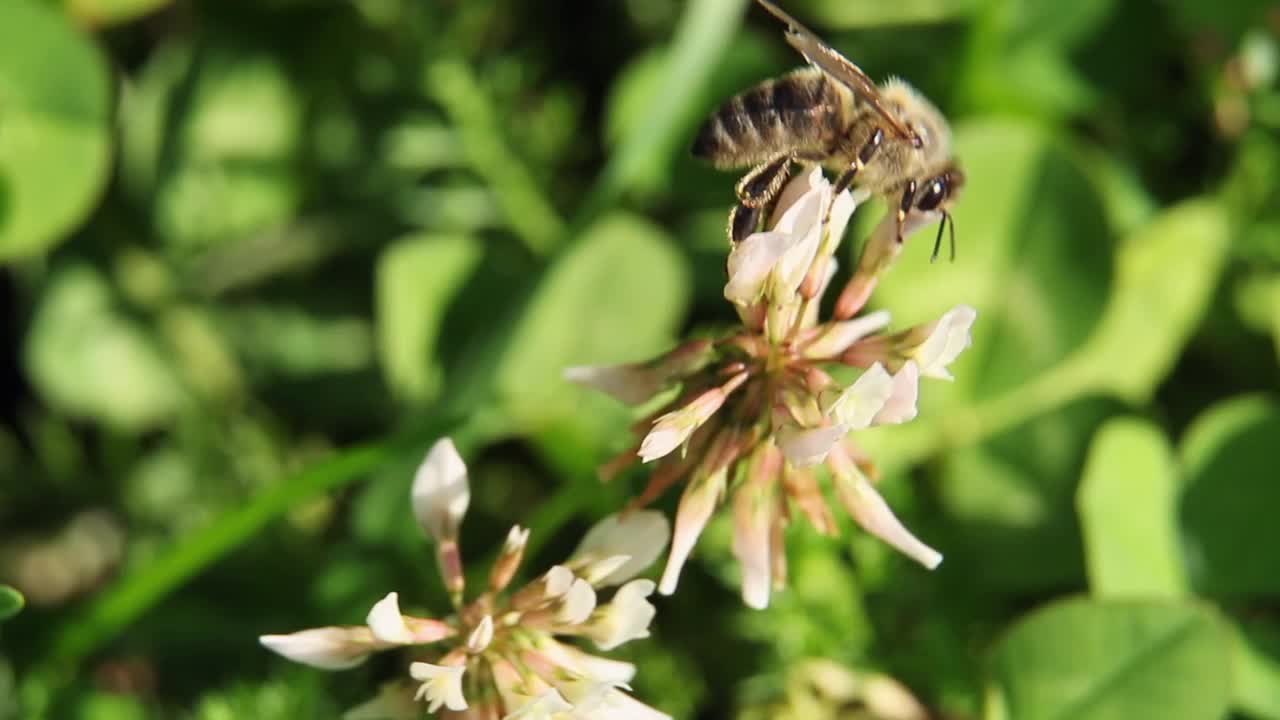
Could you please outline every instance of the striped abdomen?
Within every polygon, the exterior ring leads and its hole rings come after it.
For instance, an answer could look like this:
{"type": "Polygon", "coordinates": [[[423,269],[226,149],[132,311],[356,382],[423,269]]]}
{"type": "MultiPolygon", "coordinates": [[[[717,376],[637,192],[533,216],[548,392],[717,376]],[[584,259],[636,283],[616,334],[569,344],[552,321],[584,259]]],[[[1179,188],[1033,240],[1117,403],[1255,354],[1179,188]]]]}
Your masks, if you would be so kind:
{"type": "Polygon", "coordinates": [[[719,167],[727,168],[754,165],[788,151],[803,155],[822,156],[832,147],[843,131],[847,92],[818,70],[806,68],[776,79],[766,81],[726,101],[700,128],[692,147],[692,155],[708,160],[719,167]]]}

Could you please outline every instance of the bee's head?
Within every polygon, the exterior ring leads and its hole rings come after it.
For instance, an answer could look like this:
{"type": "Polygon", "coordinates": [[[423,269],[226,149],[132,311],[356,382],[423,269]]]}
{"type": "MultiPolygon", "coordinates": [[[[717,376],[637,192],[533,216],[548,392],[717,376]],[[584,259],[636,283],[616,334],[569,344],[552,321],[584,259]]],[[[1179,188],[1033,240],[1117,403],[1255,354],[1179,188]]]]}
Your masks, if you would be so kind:
{"type": "Polygon", "coordinates": [[[924,181],[922,188],[916,196],[914,207],[919,211],[939,213],[941,218],[931,260],[936,260],[940,249],[944,227],[950,227],[950,247],[951,261],[955,260],[955,221],[949,211],[965,181],[964,173],[953,163],[949,163],[941,172],[924,181]]]}
{"type": "Polygon", "coordinates": [[[965,180],[964,174],[955,164],[949,164],[939,173],[925,180],[922,184],[922,188],[916,196],[915,207],[920,210],[945,212],[950,208],[963,185],[965,180]]]}
{"type": "Polygon", "coordinates": [[[911,143],[914,148],[925,155],[924,163],[929,164],[945,160],[950,154],[950,131],[944,116],[927,98],[901,78],[891,77],[882,85],[881,93],[885,103],[912,133],[911,143]]]}

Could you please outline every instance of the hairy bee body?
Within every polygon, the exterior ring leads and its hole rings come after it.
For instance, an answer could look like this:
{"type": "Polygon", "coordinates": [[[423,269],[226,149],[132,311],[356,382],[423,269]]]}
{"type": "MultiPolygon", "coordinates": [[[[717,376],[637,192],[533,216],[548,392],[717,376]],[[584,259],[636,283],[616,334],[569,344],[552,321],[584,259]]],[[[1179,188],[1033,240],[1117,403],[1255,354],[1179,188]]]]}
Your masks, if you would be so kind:
{"type": "MultiPolygon", "coordinates": [[[[724,170],[762,164],[784,153],[838,172],[850,166],[883,121],[873,107],[817,68],[803,68],[778,78],[767,80],[727,100],[702,125],[692,146],[692,154],[724,170]]],[[[950,135],[945,119],[927,99],[901,80],[888,80],[881,90],[881,102],[923,140],[918,148],[908,139],[891,136],[884,139],[858,175],[855,185],[880,195],[897,192],[910,178],[931,176],[947,165],[951,158],[950,135]]]]}
{"type": "MultiPolygon", "coordinates": [[[[936,213],[941,220],[934,250],[936,256],[951,204],[965,179],[951,155],[951,138],[946,120],[932,103],[902,80],[891,79],[879,87],[863,71],[769,0],[756,1],[786,26],[784,39],[808,61],[809,67],[761,83],[729,99],[703,123],[692,146],[692,154],[722,169],[751,167],[734,188],[738,201],[730,212],[727,233],[731,244],[745,239],[765,221],[795,162],[818,164],[839,174],[833,186],[837,193],[853,187],[897,202],[898,239],[901,243],[908,212],[936,213]]],[[[954,225],[952,221],[952,254],[954,258],[954,225]]]]}
{"type": "Polygon", "coordinates": [[[790,152],[803,157],[818,159],[826,156],[847,124],[847,115],[852,108],[853,94],[816,69],[804,68],[778,78],[767,80],[727,100],[702,125],[692,146],[693,155],[711,162],[716,168],[729,169],[755,165],[773,158],[781,152],[790,152]]]}

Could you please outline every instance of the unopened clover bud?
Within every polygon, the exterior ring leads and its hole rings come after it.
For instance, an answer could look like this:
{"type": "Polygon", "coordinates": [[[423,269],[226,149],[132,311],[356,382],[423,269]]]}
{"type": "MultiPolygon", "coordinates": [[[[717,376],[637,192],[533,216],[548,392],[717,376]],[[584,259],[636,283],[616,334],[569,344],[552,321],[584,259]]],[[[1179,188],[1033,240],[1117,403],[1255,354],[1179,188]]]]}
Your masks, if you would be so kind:
{"type": "Polygon", "coordinates": [[[328,670],[346,669],[362,663],[372,651],[379,649],[371,632],[366,627],[324,627],[282,635],[265,635],[258,638],[263,646],[293,661],[328,670]]]}
{"type": "Polygon", "coordinates": [[[452,440],[448,438],[443,438],[435,443],[416,472],[412,490],[412,502],[414,513],[420,525],[438,542],[456,539],[459,525],[468,508],[470,496],[467,469],[452,440]]]}

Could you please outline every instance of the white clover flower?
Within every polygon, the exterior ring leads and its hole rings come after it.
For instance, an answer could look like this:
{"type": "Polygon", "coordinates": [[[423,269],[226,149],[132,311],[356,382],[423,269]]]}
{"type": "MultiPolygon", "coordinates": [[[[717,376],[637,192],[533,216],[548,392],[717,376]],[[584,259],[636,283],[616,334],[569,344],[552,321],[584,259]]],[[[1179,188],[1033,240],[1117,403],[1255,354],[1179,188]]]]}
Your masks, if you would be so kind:
{"type": "Polygon", "coordinates": [[[663,514],[653,511],[638,511],[625,514],[610,515],[596,524],[584,537],[568,562],[571,567],[575,567],[597,587],[607,587],[625,582],[652,564],[666,548],[670,535],[670,525],[663,514]],[[610,569],[602,564],[618,557],[625,559],[610,569]]]}
{"type": "Polygon", "coordinates": [[[970,331],[977,314],[975,309],[966,305],[960,305],[946,312],[937,322],[932,325],[926,339],[908,354],[920,365],[920,375],[952,381],[952,376],[947,368],[971,342],[970,331]]]}
{"type": "MultiPolygon", "coordinates": [[[[457,532],[466,499],[466,468],[449,442],[437,443],[419,471],[413,490],[414,511],[450,551],[440,562],[441,577],[451,590],[452,612],[445,620],[403,614],[398,593],[391,592],[374,604],[366,616],[367,626],[318,628],[285,635],[267,635],[259,639],[264,646],[292,660],[327,669],[342,669],[360,663],[372,652],[403,646],[416,647],[422,660],[409,666],[409,676],[418,683],[416,700],[425,701],[428,714],[446,709],[478,717],[603,717],[601,708],[616,706],[638,718],[667,717],[618,691],[636,674],[634,665],[595,656],[559,641],[558,637],[587,637],[606,650],[646,635],[655,609],[643,599],[654,589],[651,580],[632,580],[617,590],[608,604],[599,602],[597,591],[642,571],[666,546],[668,525],[658,512],[640,511],[623,518],[611,515],[591,530],[574,556],[511,593],[507,590],[528,544],[529,530],[516,526],[511,529],[482,592],[468,603],[460,583],[451,587],[450,582],[463,576],[457,532]],[[585,706],[564,699],[562,691],[581,699],[585,706]],[[600,688],[599,693],[584,696],[582,688],[600,688]]],[[[405,693],[393,688],[352,710],[351,717],[404,716],[405,693]]]]}
{"type": "Polygon", "coordinates": [[[591,584],[580,578],[576,578],[570,588],[560,599],[562,603],[556,615],[556,623],[572,626],[581,624],[590,617],[596,606],[596,596],[595,591],[591,584]]]}
{"type": "Polygon", "coordinates": [[[873,425],[898,424],[913,420],[917,415],[918,386],[920,373],[917,364],[912,360],[908,360],[892,377],[892,390],[888,398],[872,420],[873,425]]]}
{"type": "Polygon", "coordinates": [[[466,647],[469,654],[478,654],[483,652],[492,642],[494,635],[494,623],[491,615],[486,614],[480,622],[476,626],[468,637],[466,647]]]}
{"type": "Polygon", "coordinates": [[[877,363],[870,368],[837,398],[828,409],[829,415],[839,424],[851,430],[869,427],[872,421],[892,395],[894,388],[893,379],[881,364],[877,363]]]}
{"type": "Polygon", "coordinates": [[[606,366],[576,366],[567,368],[562,372],[565,380],[606,393],[627,404],[634,405],[643,403],[658,393],[665,383],[665,378],[651,369],[640,365],[625,364],[606,366]]]}
{"type": "Polygon", "coordinates": [[[851,516],[866,531],[897,549],[929,569],[934,569],[942,562],[942,555],[922,542],[906,529],[882,497],[838,446],[832,453],[832,474],[837,493],[851,516]]]}
{"type": "MultiPolygon", "coordinates": [[[[786,582],[785,530],[796,510],[823,534],[835,534],[839,528],[812,466],[823,464],[830,471],[840,504],[865,530],[932,568],[941,557],[904,528],[865,476],[878,476],[873,461],[860,450],[858,433],[872,426],[906,423],[918,415],[921,376],[950,378],[948,367],[967,344],[975,312],[963,305],[929,325],[889,334],[889,311],[862,312],[883,275],[899,257],[906,237],[942,217],[939,212],[909,209],[902,219],[892,207],[864,244],[852,277],[840,291],[828,319],[822,321],[823,295],[836,273],[836,254],[853,210],[870,194],[864,190],[836,194],[818,167],[785,183],[772,210],[765,210],[764,228],[731,245],[724,293],[742,321],[741,326],[699,346],[698,363],[687,365],[679,376],[680,397],[635,425],[636,444],[601,467],[601,479],[609,479],[637,461],[654,464],[648,483],[634,503],[642,506],[684,482],[659,592],[671,594],[700,534],[721,504],[731,504],[734,517],[733,551],[741,569],[743,602],[761,609],[786,582]],[[842,383],[842,367],[862,370],[851,384],[842,383]]],[[[616,394],[618,385],[639,385],[633,377],[598,377],[605,390],[616,394]]],[[[602,577],[597,565],[589,577],[602,577]]]]}
{"type": "Polygon", "coordinates": [[[724,494],[727,477],[726,471],[722,469],[710,476],[692,481],[687,487],[679,505],[668,560],[661,579],[659,590],[663,595],[672,595],[676,590],[680,573],[697,540],[724,494]]]}
{"type": "Polygon", "coordinates": [[[655,591],[655,585],[651,580],[639,579],[624,584],[615,594],[611,602],[598,609],[584,630],[601,650],[610,650],[631,640],[649,637],[648,627],[656,613],[656,608],[646,600],[655,591]]]}
{"type": "Polygon", "coordinates": [[[408,644],[413,642],[413,635],[399,610],[397,593],[391,592],[382,600],[375,604],[368,614],[366,621],[374,637],[380,641],[392,644],[408,644]]]}
{"type": "Polygon", "coordinates": [[[327,670],[338,670],[353,667],[363,662],[372,651],[380,649],[367,628],[326,627],[301,631],[285,635],[265,635],[258,638],[263,646],[293,661],[327,670]]]}
{"type": "Polygon", "coordinates": [[[466,467],[451,439],[444,437],[433,446],[416,472],[412,490],[412,502],[414,513],[420,525],[438,542],[442,542],[455,539],[459,525],[468,508],[470,497],[466,467]]]}
{"type": "Polygon", "coordinates": [[[813,342],[803,347],[804,356],[811,358],[836,358],[857,341],[888,326],[891,317],[889,311],[881,310],[848,320],[830,323],[813,342]]]}
{"type": "Polygon", "coordinates": [[[706,391],[681,408],[658,417],[642,442],[638,452],[643,462],[649,462],[669,454],[688,440],[695,430],[712,417],[733,391],[745,381],[745,376],[740,375],[732,378],[724,384],[706,391]]]}
{"type": "Polygon", "coordinates": [[[846,425],[839,424],[830,426],[811,428],[802,428],[792,425],[783,426],[777,433],[778,445],[788,462],[797,467],[805,467],[815,465],[824,461],[833,445],[849,433],[850,428],[846,425]]]}
{"type": "Polygon", "coordinates": [[[464,665],[452,666],[436,665],[424,662],[415,662],[410,665],[410,676],[422,683],[415,698],[419,700],[425,699],[428,703],[428,712],[435,713],[442,705],[453,711],[466,710],[468,705],[463,695],[462,677],[466,669],[464,665]]]}
{"type": "Polygon", "coordinates": [[[555,720],[559,718],[566,718],[570,712],[574,710],[574,706],[563,697],[557,689],[549,688],[527,702],[514,711],[504,716],[503,720],[555,720]]]}

